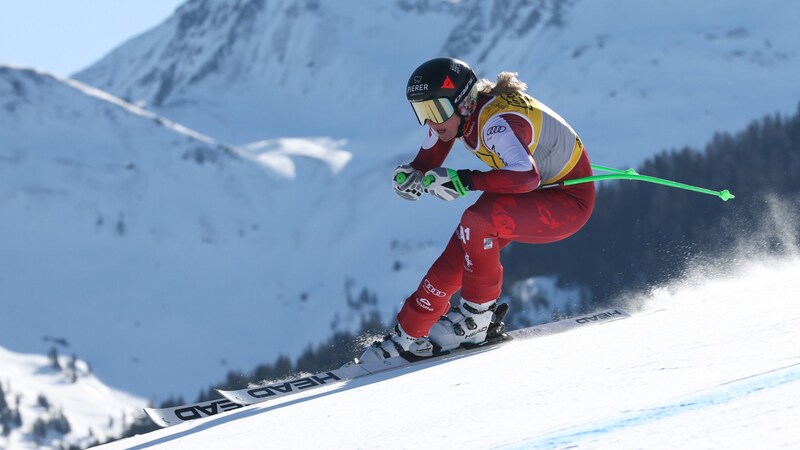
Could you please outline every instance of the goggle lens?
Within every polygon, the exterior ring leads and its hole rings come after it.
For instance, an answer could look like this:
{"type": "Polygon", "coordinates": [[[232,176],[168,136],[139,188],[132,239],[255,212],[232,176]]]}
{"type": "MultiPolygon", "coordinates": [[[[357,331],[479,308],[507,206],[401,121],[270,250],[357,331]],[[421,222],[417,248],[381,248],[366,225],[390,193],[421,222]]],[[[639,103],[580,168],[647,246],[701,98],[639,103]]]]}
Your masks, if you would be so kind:
{"type": "Polygon", "coordinates": [[[455,112],[454,107],[448,99],[444,98],[437,98],[416,102],[410,102],[420,125],[424,125],[426,120],[431,120],[433,123],[440,124],[452,117],[455,112]]]}

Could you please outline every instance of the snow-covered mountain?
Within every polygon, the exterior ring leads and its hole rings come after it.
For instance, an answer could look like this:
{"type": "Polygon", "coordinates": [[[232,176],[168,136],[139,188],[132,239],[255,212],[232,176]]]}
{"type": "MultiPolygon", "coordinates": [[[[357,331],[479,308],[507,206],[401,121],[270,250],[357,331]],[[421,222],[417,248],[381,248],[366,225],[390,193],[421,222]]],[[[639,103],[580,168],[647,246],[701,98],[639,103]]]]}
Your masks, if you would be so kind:
{"type": "Polygon", "coordinates": [[[192,127],[234,143],[289,136],[329,136],[348,139],[357,155],[407,153],[418,148],[419,132],[402,94],[408,75],[422,60],[441,55],[456,56],[472,64],[480,75],[492,79],[501,70],[517,71],[529,84],[529,92],[561,113],[581,134],[596,161],[612,165],[635,164],[663,148],[704,145],[713,131],[734,131],[765,114],[794,111],[800,96],[800,89],[794,79],[800,68],[797,44],[800,34],[794,25],[800,18],[800,11],[781,0],[754,3],[742,1],[529,0],[389,1],[253,0],[191,0],[164,23],[122,45],[99,62],[76,74],[76,78],[134,102],[139,102],[192,127]]]}
{"type": "MultiPolygon", "coordinates": [[[[412,232],[384,236],[379,251],[384,264],[361,274],[375,259],[359,260],[375,242],[355,233],[363,229],[352,224],[380,211],[381,198],[394,195],[389,191],[337,214],[334,200],[344,198],[330,183],[351,157],[339,141],[289,139],[266,141],[237,150],[88,86],[33,70],[0,67],[0,202],[4,219],[0,223],[0,284],[2,291],[0,342],[14,351],[42,352],[41,339],[45,335],[67,339],[78,354],[91,362],[102,379],[142,395],[193,394],[202,386],[236,368],[247,369],[280,353],[295,355],[311,342],[329,337],[334,319],[342,326],[354,326],[345,292],[347,275],[390,287],[393,273],[409,287],[408,271],[391,272],[392,252],[411,251],[391,248],[388,240],[414,236],[412,232]],[[181,374],[157,380],[160,373],[181,374]]],[[[358,173],[351,175],[367,192],[376,179],[358,173]]],[[[366,227],[364,231],[377,237],[383,230],[366,227]]],[[[353,280],[352,289],[364,286],[353,280]]]]}
{"type": "MultiPolygon", "coordinates": [[[[422,136],[402,95],[408,72],[425,58],[444,53],[465,58],[488,78],[501,70],[517,70],[531,85],[530,91],[568,118],[588,142],[595,162],[635,161],[665,146],[702,143],[714,130],[735,129],[764,113],[793,109],[798,101],[795,8],[782,8],[781,2],[692,2],[410,1],[384,2],[190,0],[164,23],[135,38],[69,81],[40,71],[0,65],[0,345],[18,352],[43,353],[42,336],[64,338],[104,382],[158,402],[175,393],[189,398],[233,369],[246,371],[283,353],[294,357],[308,346],[324,341],[334,329],[353,329],[372,308],[388,319],[441,250],[466,204],[426,198],[417,203],[399,201],[390,190],[387,174],[414,154],[422,136]],[[378,297],[377,305],[351,302],[364,289],[378,297]],[[625,9],[625,20],[610,12],[625,9]]],[[[457,148],[447,162],[454,167],[480,166],[457,148]]],[[[531,289],[556,292],[555,279],[544,279],[531,289]]],[[[563,300],[574,303],[579,295],[569,290],[563,300]]]]}
{"type": "Polygon", "coordinates": [[[208,449],[295,448],[364,448],[641,449],[794,449],[800,441],[800,326],[800,277],[800,261],[795,257],[784,261],[762,260],[724,275],[706,273],[644,295],[629,306],[635,311],[631,318],[529,340],[512,342],[500,348],[445,362],[432,362],[304,392],[109,444],[102,449],[150,447],[208,449]]]}
{"type": "Polygon", "coordinates": [[[69,448],[73,446],[84,447],[119,437],[124,429],[141,413],[141,408],[147,403],[143,399],[109,388],[94,376],[86,362],[70,356],[59,356],[55,349],[49,356],[22,354],[12,352],[0,347],[0,448],[7,449],[34,448],[69,448]]]}

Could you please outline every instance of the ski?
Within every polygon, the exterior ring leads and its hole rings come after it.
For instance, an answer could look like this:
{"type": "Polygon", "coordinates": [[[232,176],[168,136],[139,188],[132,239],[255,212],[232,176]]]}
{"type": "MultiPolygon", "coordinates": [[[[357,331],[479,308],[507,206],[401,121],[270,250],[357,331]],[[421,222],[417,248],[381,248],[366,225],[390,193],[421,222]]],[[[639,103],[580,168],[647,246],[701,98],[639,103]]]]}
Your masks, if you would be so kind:
{"type": "Polygon", "coordinates": [[[216,390],[223,396],[233,402],[245,406],[294,394],[316,388],[344,382],[372,374],[381,373],[419,363],[450,358],[483,349],[488,349],[499,345],[512,339],[509,335],[501,335],[482,344],[470,347],[461,347],[412,361],[399,357],[390,358],[382,361],[366,363],[348,362],[340,368],[330,371],[251,388],[246,388],[232,391],[216,390]]]}
{"type": "Polygon", "coordinates": [[[160,408],[144,408],[145,412],[153,422],[162,427],[168,427],[180,423],[196,419],[213,416],[226,411],[242,408],[243,405],[233,402],[225,398],[172,407],[160,408]]]}
{"type": "Polygon", "coordinates": [[[479,345],[461,347],[426,358],[410,361],[400,357],[391,358],[383,361],[361,364],[351,361],[339,368],[314,374],[305,374],[285,380],[236,390],[216,390],[225,398],[187,405],[165,408],[144,408],[147,415],[159,426],[166,427],[187,421],[211,416],[246,406],[280,398],[322,387],[334,385],[365,376],[397,369],[421,363],[459,357],[494,348],[514,339],[526,339],[560,333],[579,327],[600,323],[605,323],[629,317],[627,313],[619,309],[610,309],[570,318],[504,333],[496,336],[479,345]]]}

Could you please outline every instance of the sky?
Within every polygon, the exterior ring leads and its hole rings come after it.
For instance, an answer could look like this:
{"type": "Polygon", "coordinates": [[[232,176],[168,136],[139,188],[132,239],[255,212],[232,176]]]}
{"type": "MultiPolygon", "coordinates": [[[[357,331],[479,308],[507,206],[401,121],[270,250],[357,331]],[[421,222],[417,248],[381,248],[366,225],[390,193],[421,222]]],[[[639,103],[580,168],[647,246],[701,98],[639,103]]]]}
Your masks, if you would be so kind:
{"type": "Polygon", "coordinates": [[[187,0],[4,0],[0,0],[0,64],[33,67],[62,76],[68,76],[90,65],[121,43],[157,25],[170,16],[175,9],[187,0]]]}

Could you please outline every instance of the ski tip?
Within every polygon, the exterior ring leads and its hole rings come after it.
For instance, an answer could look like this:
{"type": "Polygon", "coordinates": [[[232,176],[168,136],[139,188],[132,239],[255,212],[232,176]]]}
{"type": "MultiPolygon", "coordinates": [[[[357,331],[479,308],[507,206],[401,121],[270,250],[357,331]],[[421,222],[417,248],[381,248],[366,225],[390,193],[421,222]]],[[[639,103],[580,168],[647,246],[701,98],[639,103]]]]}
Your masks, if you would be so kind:
{"type": "Polygon", "coordinates": [[[143,409],[146,415],[157,425],[163,428],[173,425],[165,419],[159,412],[158,409],[145,407],[143,409]]]}
{"type": "Polygon", "coordinates": [[[213,389],[222,396],[222,398],[234,403],[238,404],[243,406],[247,404],[246,402],[237,395],[237,391],[229,391],[221,389],[213,389]]]}

